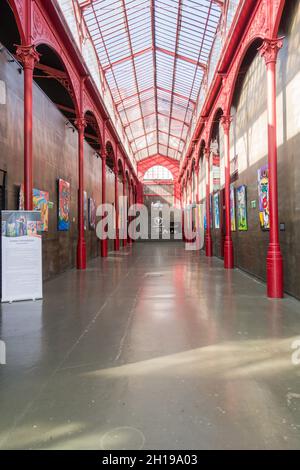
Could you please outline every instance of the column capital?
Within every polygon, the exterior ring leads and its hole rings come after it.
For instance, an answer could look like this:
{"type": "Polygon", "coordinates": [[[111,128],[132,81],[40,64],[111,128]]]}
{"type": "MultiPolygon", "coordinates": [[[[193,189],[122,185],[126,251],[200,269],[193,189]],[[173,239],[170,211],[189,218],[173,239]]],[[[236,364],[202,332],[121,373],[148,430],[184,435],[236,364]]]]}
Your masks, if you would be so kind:
{"type": "Polygon", "coordinates": [[[232,117],[228,115],[223,115],[220,120],[221,124],[223,127],[225,133],[228,133],[230,129],[230,125],[232,121],[232,117]]]}
{"type": "Polygon", "coordinates": [[[84,131],[84,130],[87,125],[86,119],[82,117],[78,117],[74,122],[74,123],[77,127],[79,131],[84,131]]]}
{"type": "Polygon", "coordinates": [[[101,159],[105,161],[106,161],[107,156],[106,153],[101,153],[101,159]]]}
{"type": "Polygon", "coordinates": [[[265,60],[266,65],[270,63],[276,63],[278,54],[278,51],[282,48],[283,44],[283,41],[284,37],[279,37],[281,38],[268,39],[268,38],[264,39],[263,43],[262,44],[259,48],[258,50],[260,54],[265,60]]]}
{"type": "Polygon", "coordinates": [[[40,55],[36,50],[36,49],[35,45],[17,45],[16,54],[18,58],[23,64],[24,68],[30,69],[33,70],[35,66],[35,64],[39,62],[40,55]]]}
{"type": "Polygon", "coordinates": [[[204,155],[207,161],[208,159],[209,161],[210,153],[210,149],[209,147],[205,147],[204,151],[204,155]]]}

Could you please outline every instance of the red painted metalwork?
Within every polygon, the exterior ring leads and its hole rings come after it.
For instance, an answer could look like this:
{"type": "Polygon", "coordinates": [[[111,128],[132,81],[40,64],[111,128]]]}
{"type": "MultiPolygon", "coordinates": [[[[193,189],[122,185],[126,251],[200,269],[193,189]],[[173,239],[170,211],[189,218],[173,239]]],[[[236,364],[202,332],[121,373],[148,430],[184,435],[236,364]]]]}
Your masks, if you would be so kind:
{"type": "Polygon", "coordinates": [[[114,247],[115,251],[119,251],[120,247],[119,232],[119,201],[118,180],[118,166],[117,162],[118,144],[116,144],[115,151],[115,157],[116,163],[114,168],[115,180],[115,227],[116,233],[114,243],[114,247]]]}
{"type": "Polygon", "coordinates": [[[278,200],[277,165],[277,144],[276,121],[276,64],[278,51],[282,46],[283,42],[282,38],[276,39],[266,39],[260,49],[260,53],[264,57],[267,69],[267,96],[268,118],[268,157],[269,179],[269,203],[270,225],[270,237],[267,258],[267,291],[270,298],[283,298],[283,262],[279,240],[278,200]]]}
{"type": "Polygon", "coordinates": [[[84,144],[84,130],[86,126],[86,121],[83,117],[79,117],[75,122],[78,130],[78,177],[79,181],[78,190],[78,232],[77,255],[77,269],[86,269],[86,246],[84,232],[84,144]]]}
{"type": "Polygon", "coordinates": [[[207,170],[206,171],[207,178],[206,183],[206,241],[205,246],[206,256],[208,257],[212,257],[213,253],[212,245],[211,228],[211,220],[210,193],[210,149],[206,147],[204,154],[205,154],[206,166],[207,170]]]}
{"type": "Polygon", "coordinates": [[[28,45],[24,46],[18,46],[17,51],[17,56],[23,64],[24,76],[24,205],[26,210],[32,210],[33,199],[32,196],[33,182],[32,184],[33,176],[32,145],[32,96],[33,74],[34,67],[39,59],[39,55],[36,51],[34,45],[28,45]]]}
{"type": "Polygon", "coordinates": [[[231,116],[222,116],[221,121],[224,131],[224,149],[225,171],[225,225],[226,233],[224,243],[224,267],[227,269],[234,269],[234,263],[233,244],[231,234],[231,228],[230,205],[230,130],[231,116]]]}
{"type": "MultiPolygon", "coordinates": [[[[102,153],[101,157],[102,159],[102,204],[106,204],[106,153],[102,153]]],[[[103,257],[107,257],[108,255],[108,243],[107,238],[101,240],[101,256],[103,257]]]]}

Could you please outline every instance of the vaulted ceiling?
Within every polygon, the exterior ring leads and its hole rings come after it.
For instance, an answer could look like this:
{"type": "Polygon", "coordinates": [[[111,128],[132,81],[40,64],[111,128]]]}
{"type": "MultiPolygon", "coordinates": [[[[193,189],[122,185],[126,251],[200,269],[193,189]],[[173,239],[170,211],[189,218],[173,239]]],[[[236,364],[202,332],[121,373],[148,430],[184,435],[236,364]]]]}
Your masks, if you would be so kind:
{"type": "Polygon", "coordinates": [[[180,160],[200,88],[208,63],[211,50],[222,12],[223,0],[77,0],[81,6],[85,22],[113,97],[114,103],[130,143],[136,161],[158,154],[180,160]]]}

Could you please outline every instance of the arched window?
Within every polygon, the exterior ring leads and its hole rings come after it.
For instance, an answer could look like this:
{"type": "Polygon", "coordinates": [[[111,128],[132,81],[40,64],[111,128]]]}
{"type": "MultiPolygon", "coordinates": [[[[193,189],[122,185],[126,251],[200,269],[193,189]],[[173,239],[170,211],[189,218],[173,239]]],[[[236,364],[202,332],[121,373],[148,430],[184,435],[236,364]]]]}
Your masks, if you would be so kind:
{"type": "Polygon", "coordinates": [[[147,170],[144,176],[144,180],[173,180],[173,177],[171,172],[165,167],[160,165],[156,165],[147,170]]]}

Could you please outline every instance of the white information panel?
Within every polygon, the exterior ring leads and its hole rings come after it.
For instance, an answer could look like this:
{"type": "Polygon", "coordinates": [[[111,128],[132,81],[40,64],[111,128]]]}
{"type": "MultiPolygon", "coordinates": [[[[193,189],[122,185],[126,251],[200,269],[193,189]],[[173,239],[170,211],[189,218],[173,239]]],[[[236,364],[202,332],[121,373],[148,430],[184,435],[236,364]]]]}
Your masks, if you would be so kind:
{"type": "Polygon", "coordinates": [[[1,211],[2,230],[1,245],[1,258],[2,262],[1,271],[1,302],[9,302],[21,300],[30,300],[42,298],[42,238],[38,231],[38,223],[40,220],[40,212],[34,211],[1,211]]]}

